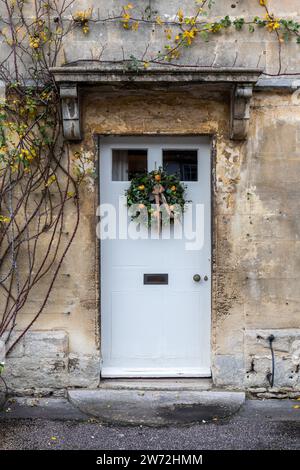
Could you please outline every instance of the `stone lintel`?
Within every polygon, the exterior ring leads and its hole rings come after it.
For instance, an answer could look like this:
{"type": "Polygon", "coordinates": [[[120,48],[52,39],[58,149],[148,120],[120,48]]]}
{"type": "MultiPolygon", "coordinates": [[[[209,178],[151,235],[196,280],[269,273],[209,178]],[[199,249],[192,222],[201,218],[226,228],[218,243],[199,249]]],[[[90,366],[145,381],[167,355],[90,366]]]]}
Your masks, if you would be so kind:
{"type": "Polygon", "coordinates": [[[126,82],[132,81],[142,83],[157,82],[176,83],[197,82],[236,83],[251,83],[255,84],[263,71],[259,69],[229,68],[204,68],[188,67],[158,68],[139,71],[128,71],[123,68],[115,68],[100,66],[87,65],[85,66],[68,66],[51,68],[51,71],[54,76],[55,80],[58,84],[70,82],[84,84],[96,84],[126,82]]]}
{"type": "Polygon", "coordinates": [[[261,70],[256,69],[226,68],[198,68],[189,67],[159,68],[143,71],[126,71],[122,68],[101,67],[92,65],[79,66],[68,66],[52,68],[51,70],[60,90],[62,109],[64,136],[68,140],[77,141],[82,139],[80,120],[80,111],[78,87],[82,86],[111,85],[115,85],[127,83],[150,84],[158,83],[163,84],[212,84],[228,90],[231,96],[231,126],[230,135],[233,140],[243,140],[247,138],[250,115],[250,105],[253,89],[261,74],[261,70]]]}

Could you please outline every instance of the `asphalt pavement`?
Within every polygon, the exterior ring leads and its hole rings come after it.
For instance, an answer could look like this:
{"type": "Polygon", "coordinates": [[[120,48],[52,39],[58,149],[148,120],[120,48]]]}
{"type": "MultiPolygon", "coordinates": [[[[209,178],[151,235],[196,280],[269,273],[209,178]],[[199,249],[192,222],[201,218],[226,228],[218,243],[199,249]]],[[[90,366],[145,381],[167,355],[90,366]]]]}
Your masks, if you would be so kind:
{"type": "Polygon", "coordinates": [[[7,403],[4,409],[0,414],[0,450],[17,449],[81,449],[114,450],[216,450],[224,449],[239,450],[260,450],[265,449],[300,450],[300,402],[295,400],[248,400],[239,412],[230,418],[205,422],[189,426],[148,427],[144,426],[124,426],[108,425],[83,414],[66,400],[58,398],[46,399],[34,399],[17,399],[7,403]]]}

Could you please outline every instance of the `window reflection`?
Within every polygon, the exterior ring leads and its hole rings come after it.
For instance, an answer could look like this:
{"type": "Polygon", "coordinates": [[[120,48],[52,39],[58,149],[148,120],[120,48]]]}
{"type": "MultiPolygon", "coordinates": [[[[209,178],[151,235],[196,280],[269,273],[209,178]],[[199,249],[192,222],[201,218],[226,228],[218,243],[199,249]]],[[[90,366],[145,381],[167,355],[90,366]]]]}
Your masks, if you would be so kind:
{"type": "Polygon", "coordinates": [[[147,150],[135,149],[112,149],[112,181],[129,181],[135,176],[140,173],[144,173],[147,169],[147,150]]]}
{"type": "Polygon", "coordinates": [[[176,174],[180,175],[180,181],[198,181],[198,167],[197,162],[198,158],[198,154],[197,150],[163,150],[163,166],[165,170],[168,174],[176,174]]]}

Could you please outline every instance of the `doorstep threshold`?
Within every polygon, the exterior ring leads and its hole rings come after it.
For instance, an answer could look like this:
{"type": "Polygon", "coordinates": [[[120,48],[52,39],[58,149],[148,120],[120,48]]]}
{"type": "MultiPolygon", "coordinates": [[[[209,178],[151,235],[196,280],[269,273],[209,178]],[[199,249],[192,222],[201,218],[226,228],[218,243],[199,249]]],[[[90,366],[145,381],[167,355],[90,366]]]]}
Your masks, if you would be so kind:
{"type": "MultiPolygon", "coordinates": [[[[227,418],[237,412],[243,405],[245,401],[245,392],[236,392],[193,389],[182,389],[183,383],[173,385],[181,388],[171,389],[172,381],[164,385],[169,387],[163,390],[160,381],[154,385],[152,380],[147,385],[151,387],[159,385],[160,389],[145,389],[145,384],[136,384],[137,381],[129,381],[125,385],[123,380],[117,384],[114,379],[114,385],[120,387],[128,386],[136,388],[124,388],[112,389],[108,380],[103,386],[94,390],[68,390],[68,400],[83,413],[98,419],[102,422],[110,424],[160,426],[179,424],[183,425],[227,418]],[[144,388],[137,390],[137,385],[144,388]]],[[[184,383],[185,386],[200,386],[197,383],[193,385],[184,383]]]]}
{"type": "Polygon", "coordinates": [[[107,378],[100,380],[99,388],[105,390],[107,389],[112,390],[135,390],[180,391],[207,391],[212,389],[213,383],[211,378],[143,378],[139,379],[135,378],[122,378],[118,379],[114,378],[111,379],[107,378]]]}

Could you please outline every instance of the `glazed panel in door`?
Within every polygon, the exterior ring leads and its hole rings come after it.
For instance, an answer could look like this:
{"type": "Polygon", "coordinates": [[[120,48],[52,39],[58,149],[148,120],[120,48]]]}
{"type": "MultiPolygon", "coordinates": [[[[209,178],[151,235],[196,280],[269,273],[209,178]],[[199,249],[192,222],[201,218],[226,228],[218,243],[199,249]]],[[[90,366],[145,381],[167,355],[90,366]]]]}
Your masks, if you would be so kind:
{"type": "Polygon", "coordinates": [[[211,193],[210,140],[204,137],[144,137],[100,137],[100,204],[112,204],[118,215],[119,199],[129,186],[131,177],[137,172],[151,171],[162,166],[170,173],[178,172],[187,188],[187,200],[192,200],[193,212],[197,203],[202,207],[201,229],[204,237],[201,248],[186,250],[188,239],[163,238],[151,239],[101,239],[101,323],[102,377],[207,377],[211,375],[210,366],[211,268],[211,193]],[[162,274],[159,284],[144,284],[145,274],[162,274]],[[195,273],[202,277],[199,283],[193,279],[195,273]]]}

